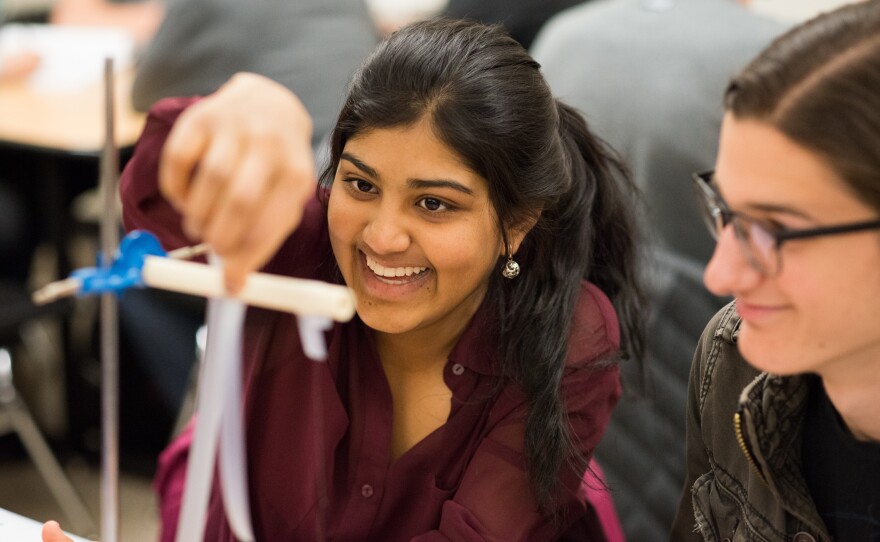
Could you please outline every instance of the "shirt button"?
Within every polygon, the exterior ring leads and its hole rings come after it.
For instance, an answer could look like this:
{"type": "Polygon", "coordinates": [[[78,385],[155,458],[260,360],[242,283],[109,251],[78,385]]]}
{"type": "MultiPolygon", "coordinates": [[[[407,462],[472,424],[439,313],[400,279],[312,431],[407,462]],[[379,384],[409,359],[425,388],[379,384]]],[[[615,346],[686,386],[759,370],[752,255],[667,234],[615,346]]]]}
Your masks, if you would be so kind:
{"type": "Polygon", "coordinates": [[[799,532],[794,535],[793,542],[816,542],[814,537],[808,533],[804,532],[799,532]]]}
{"type": "Polygon", "coordinates": [[[373,495],[374,491],[374,488],[369,484],[364,484],[361,488],[361,495],[365,498],[369,498],[373,495]]]}
{"type": "Polygon", "coordinates": [[[454,363],[452,367],[452,373],[457,376],[459,376],[463,374],[465,370],[464,366],[458,363],[454,363]]]}

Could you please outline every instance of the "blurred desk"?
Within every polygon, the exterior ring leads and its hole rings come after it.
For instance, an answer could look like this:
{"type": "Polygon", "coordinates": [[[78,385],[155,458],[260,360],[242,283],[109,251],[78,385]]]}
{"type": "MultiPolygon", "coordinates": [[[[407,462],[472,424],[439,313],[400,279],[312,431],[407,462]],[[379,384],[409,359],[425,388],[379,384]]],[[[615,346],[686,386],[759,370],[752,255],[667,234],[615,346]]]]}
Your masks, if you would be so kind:
{"type": "MultiPolygon", "coordinates": [[[[25,82],[0,84],[0,145],[24,146],[40,149],[53,154],[66,153],[99,156],[104,142],[104,115],[103,82],[97,81],[84,90],[66,93],[37,92],[29,88],[25,82]]],[[[133,145],[139,135],[144,123],[145,114],[134,111],[131,105],[130,95],[134,74],[134,69],[129,69],[117,75],[115,83],[116,143],[121,148],[133,145]]]]}

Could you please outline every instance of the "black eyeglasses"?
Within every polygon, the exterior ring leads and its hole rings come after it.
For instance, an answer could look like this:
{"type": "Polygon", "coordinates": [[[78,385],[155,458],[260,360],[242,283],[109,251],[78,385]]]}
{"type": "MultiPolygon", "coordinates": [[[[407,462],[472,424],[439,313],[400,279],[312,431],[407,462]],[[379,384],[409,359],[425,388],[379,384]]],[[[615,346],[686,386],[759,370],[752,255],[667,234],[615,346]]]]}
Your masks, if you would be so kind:
{"type": "Polygon", "coordinates": [[[880,229],[880,220],[869,221],[808,229],[789,229],[765,220],[754,218],[731,210],[716,189],[713,181],[714,171],[693,174],[692,178],[698,195],[704,220],[712,236],[717,240],[721,232],[728,224],[732,224],[737,238],[748,260],[753,267],[766,276],[775,276],[781,269],[781,247],[786,241],[849,233],[874,229],[880,229]]]}

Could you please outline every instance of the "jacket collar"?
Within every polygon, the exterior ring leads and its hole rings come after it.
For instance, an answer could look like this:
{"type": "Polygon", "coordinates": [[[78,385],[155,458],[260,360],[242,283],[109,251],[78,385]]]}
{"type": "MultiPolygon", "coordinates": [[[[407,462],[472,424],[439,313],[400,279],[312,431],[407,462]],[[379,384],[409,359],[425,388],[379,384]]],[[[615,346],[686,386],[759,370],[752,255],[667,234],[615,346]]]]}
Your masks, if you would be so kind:
{"type": "Polygon", "coordinates": [[[823,523],[815,521],[819,516],[803,475],[802,446],[804,418],[811,383],[816,377],[811,375],[784,377],[765,373],[760,374],[742,391],[739,402],[739,412],[742,426],[741,430],[745,433],[748,450],[744,450],[752,455],[753,463],[761,476],[786,510],[814,532],[821,533],[826,539],[831,540],[823,523]]]}

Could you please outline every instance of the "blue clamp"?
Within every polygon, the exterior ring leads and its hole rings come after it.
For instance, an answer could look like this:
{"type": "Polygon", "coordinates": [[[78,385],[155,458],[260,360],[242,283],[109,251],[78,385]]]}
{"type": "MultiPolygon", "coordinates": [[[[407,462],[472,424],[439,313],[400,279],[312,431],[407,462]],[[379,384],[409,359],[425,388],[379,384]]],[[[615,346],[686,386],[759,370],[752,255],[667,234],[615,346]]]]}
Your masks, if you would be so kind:
{"type": "MultiPolygon", "coordinates": [[[[141,274],[146,256],[165,256],[166,252],[153,234],[142,230],[134,230],[124,237],[118,248],[113,261],[109,268],[99,267],[79,269],[73,272],[71,277],[79,280],[81,284],[79,294],[83,295],[95,293],[120,292],[131,287],[144,287],[141,274]]],[[[99,255],[99,265],[101,259],[99,255]]]]}

